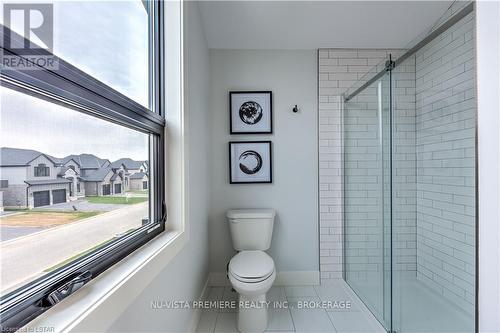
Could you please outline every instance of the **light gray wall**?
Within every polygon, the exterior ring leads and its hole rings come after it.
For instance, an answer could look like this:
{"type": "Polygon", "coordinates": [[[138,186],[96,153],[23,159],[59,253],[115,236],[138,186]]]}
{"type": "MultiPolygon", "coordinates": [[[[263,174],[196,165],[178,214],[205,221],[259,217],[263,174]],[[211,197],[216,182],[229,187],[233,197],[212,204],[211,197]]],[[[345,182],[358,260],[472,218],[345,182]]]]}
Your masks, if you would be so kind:
{"type": "Polygon", "coordinates": [[[116,332],[187,332],[193,315],[193,310],[153,310],[150,306],[151,300],[186,300],[191,301],[199,298],[207,278],[208,272],[208,223],[207,219],[209,206],[208,185],[210,174],[206,164],[209,159],[209,118],[210,114],[208,109],[209,65],[209,54],[205,38],[202,31],[197,3],[192,2],[185,2],[185,53],[186,85],[186,106],[189,148],[189,173],[187,177],[189,181],[189,207],[190,238],[188,244],[183,249],[164,269],[130,306],[112,325],[109,331],[116,332]]]}
{"type": "MultiPolygon", "coordinates": [[[[224,272],[227,263],[234,254],[225,213],[228,209],[241,208],[269,207],[276,209],[277,215],[271,247],[268,252],[273,257],[278,271],[318,271],[318,163],[317,140],[317,56],[314,50],[291,50],[283,51],[261,50],[210,50],[211,78],[211,124],[212,138],[210,150],[211,171],[210,250],[210,272],[224,272]],[[270,135],[229,135],[229,126],[228,93],[232,90],[271,90],[273,94],[273,113],[274,133],[270,135]],[[273,144],[273,184],[256,184],[230,185],[228,174],[228,142],[239,140],[271,140],[273,144]],[[292,109],[296,103],[301,111],[293,114],[292,109]]],[[[206,162],[198,166],[200,170],[206,167],[206,162]]]]}

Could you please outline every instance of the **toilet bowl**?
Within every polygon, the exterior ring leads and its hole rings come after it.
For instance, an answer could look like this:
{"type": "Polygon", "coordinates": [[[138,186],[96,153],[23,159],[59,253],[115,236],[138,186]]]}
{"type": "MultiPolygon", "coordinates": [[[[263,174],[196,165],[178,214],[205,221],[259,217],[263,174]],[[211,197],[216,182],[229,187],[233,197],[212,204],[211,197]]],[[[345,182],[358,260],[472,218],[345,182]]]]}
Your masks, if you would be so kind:
{"type": "Polygon", "coordinates": [[[243,294],[249,298],[253,298],[268,291],[275,279],[276,274],[273,260],[268,254],[263,251],[244,251],[240,252],[232,258],[229,264],[228,273],[229,278],[234,288],[238,293],[243,294]]]}
{"type": "Polygon", "coordinates": [[[260,209],[250,210],[234,210],[226,212],[230,226],[231,234],[234,248],[239,251],[230,261],[228,267],[228,277],[234,289],[239,293],[238,322],[238,330],[242,333],[261,333],[266,330],[268,319],[268,307],[266,301],[266,294],[272,286],[276,276],[274,260],[265,252],[270,247],[275,211],[268,209],[260,209]]]}
{"type": "Polygon", "coordinates": [[[272,286],[276,276],[274,262],[271,257],[263,251],[242,251],[231,259],[228,270],[228,276],[233,287],[239,294],[238,330],[243,333],[259,333],[264,332],[267,327],[268,317],[266,298],[266,294],[272,286]]]}

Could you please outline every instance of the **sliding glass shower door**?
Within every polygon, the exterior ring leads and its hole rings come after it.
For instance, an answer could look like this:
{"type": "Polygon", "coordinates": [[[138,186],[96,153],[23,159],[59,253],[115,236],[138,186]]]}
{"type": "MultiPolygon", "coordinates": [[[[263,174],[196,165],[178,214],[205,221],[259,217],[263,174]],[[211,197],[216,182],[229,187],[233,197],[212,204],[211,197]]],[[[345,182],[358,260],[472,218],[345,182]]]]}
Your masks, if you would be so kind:
{"type": "Polygon", "coordinates": [[[344,269],[346,281],[387,330],[390,330],[391,316],[391,159],[391,72],[389,71],[381,77],[363,87],[362,91],[344,104],[344,210],[344,269]]]}
{"type": "Polygon", "coordinates": [[[349,285],[388,332],[397,333],[474,332],[476,323],[477,189],[476,166],[476,101],[475,97],[474,18],[471,5],[467,6],[415,47],[401,55],[393,62],[391,56],[384,66],[380,66],[349,89],[345,97],[343,120],[344,278],[349,285]]]}

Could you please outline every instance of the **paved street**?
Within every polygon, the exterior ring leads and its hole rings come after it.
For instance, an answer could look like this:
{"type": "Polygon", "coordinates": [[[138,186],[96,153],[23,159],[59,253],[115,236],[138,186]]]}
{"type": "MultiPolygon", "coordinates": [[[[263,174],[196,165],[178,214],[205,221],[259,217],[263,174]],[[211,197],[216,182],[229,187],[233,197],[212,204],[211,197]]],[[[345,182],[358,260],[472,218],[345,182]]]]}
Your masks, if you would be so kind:
{"type": "Polygon", "coordinates": [[[121,209],[109,212],[69,224],[48,229],[44,231],[0,243],[1,278],[0,290],[3,292],[7,289],[26,282],[44,274],[44,270],[60,263],[69,258],[85,251],[124,232],[141,226],[141,220],[148,215],[148,202],[128,206],[120,205],[121,209]]]}
{"type": "MultiPolygon", "coordinates": [[[[51,205],[52,206],[45,206],[36,208],[37,210],[54,211],[75,211],[74,206],[77,211],[85,212],[94,211],[103,211],[105,212],[124,208],[124,205],[120,204],[109,204],[91,203],[86,200],[79,200],[75,201],[51,205]]],[[[41,231],[48,228],[38,227],[5,226],[4,225],[0,225],[0,242],[10,240],[41,231]]],[[[0,214],[0,218],[16,214],[22,214],[22,212],[13,212],[5,211],[0,214]]]]}

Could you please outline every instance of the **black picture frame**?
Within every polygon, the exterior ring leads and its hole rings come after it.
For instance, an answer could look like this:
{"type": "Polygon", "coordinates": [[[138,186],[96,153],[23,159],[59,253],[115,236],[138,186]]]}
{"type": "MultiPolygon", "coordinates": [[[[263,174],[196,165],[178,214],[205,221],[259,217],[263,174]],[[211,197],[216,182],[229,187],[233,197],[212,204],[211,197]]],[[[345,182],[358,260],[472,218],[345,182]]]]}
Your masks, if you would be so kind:
{"type": "MultiPolygon", "coordinates": [[[[230,125],[230,134],[234,135],[249,134],[273,134],[273,104],[272,91],[229,91],[229,103],[230,125]],[[235,96],[242,95],[256,95],[254,94],[267,95],[269,96],[263,96],[269,98],[269,108],[268,125],[266,130],[250,131],[239,130],[234,128],[236,126],[233,126],[236,119],[233,115],[234,110],[233,109],[233,101],[235,96]]],[[[267,112],[265,109],[263,112],[267,112]]]]}
{"type": "Polygon", "coordinates": [[[269,184],[273,182],[273,171],[272,146],[272,142],[268,140],[263,140],[261,141],[230,141],[228,144],[228,148],[229,176],[229,180],[230,184],[269,184]],[[237,145],[240,144],[242,145],[247,144],[265,144],[267,145],[269,160],[268,166],[268,170],[269,176],[267,180],[255,180],[243,181],[233,180],[233,154],[232,156],[233,151],[232,149],[233,145],[237,145]]]}

